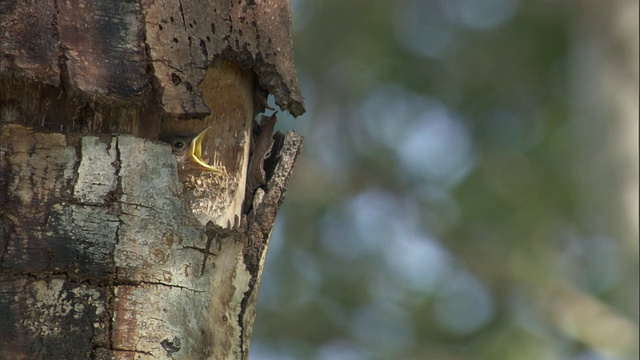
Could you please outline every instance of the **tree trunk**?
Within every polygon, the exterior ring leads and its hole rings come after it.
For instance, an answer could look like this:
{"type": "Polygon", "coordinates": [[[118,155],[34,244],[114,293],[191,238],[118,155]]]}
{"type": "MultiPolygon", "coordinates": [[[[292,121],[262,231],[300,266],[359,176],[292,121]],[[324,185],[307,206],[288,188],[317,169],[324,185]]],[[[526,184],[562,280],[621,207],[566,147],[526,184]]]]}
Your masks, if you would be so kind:
{"type": "Polygon", "coordinates": [[[99,1],[0,1],[0,43],[2,47],[0,83],[0,359],[134,359],[159,358],[188,359],[246,359],[255,315],[256,296],[269,237],[295,160],[303,140],[293,132],[272,135],[275,116],[263,118],[260,125],[253,119],[265,107],[267,94],[272,94],[279,106],[297,116],[304,111],[292,59],[288,1],[99,1]],[[208,128],[201,157],[221,173],[185,166],[166,143],[156,141],[163,136],[185,134],[192,136],[208,128]]]}

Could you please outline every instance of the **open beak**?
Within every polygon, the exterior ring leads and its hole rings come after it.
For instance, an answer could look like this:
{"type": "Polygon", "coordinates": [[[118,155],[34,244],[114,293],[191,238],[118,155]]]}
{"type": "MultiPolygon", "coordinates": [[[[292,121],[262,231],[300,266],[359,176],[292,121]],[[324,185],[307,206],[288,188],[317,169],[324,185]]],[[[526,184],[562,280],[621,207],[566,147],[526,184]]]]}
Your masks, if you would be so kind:
{"type": "Polygon", "coordinates": [[[207,128],[197,135],[191,142],[189,150],[187,156],[194,162],[204,168],[204,170],[212,172],[222,173],[221,170],[206,163],[202,158],[202,142],[206,133],[211,127],[207,127],[207,128]]]}

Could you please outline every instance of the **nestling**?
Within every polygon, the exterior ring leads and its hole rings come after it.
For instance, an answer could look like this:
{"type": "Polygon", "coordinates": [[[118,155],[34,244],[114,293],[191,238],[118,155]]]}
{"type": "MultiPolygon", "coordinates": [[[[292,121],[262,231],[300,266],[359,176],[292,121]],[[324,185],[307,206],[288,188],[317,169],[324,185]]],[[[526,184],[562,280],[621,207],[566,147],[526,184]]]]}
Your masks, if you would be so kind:
{"type": "Polygon", "coordinates": [[[184,169],[193,170],[198,170],[218,173],[223,174],[222,170],[206,163],[202,158],[202,142],[206,133],[211,128],[209,127],[204,130],[195,136],[189,136],[174,134],[168,134],[163,136],[161,140],[170,144],[171,144],[173,153],[176,156],[179,167],[184,169]]]}

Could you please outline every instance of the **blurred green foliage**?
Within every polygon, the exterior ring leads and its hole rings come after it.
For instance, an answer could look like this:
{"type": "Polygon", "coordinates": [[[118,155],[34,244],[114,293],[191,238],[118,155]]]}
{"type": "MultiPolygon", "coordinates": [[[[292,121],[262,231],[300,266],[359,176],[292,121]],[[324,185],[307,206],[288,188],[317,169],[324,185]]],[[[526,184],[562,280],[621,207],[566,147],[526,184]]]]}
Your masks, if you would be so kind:
{"type": "MultiPolygon", "coordinates": [[[[480,0],[324,1],[292,1],[295,60],[308,113],[296,120],[280,114],[280,129],[296,128],[305,138],[305,146],[272,237],[260,291],[258,313],[250,358],[264,359],[633,359],[638,354],[638,231],[627,206],[637,207],[637,140],[620,151],[610,150],[619,142],[620,123],[631,122],[637,133],[637,65],[632,60],[630,77],[634,112],[631,117],[610,111],[608,118],[587,115],[609,104],[583,101],[583,87],[604,64],[582,55],[599,44],[617,40],[614,10],[630,2],[480,0]]],[[[626,52],[610,55],[624,69],[626,52]]],[[[637,3],[634,35],[637,49],[637,3]]]]}

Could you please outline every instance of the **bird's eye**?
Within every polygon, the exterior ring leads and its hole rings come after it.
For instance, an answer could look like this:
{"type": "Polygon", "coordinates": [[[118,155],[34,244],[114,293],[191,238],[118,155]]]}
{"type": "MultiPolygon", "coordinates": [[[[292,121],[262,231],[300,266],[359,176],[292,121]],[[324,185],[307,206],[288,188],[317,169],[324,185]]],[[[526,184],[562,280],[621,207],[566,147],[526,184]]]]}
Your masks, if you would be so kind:
{"type": "Polygon", "coordinates": [[[173,145],[174,148],[179,150],[184,148],[185,147],[185,143],[183,141],[179,140],[178,140],[174,142],[173,145]]]}

